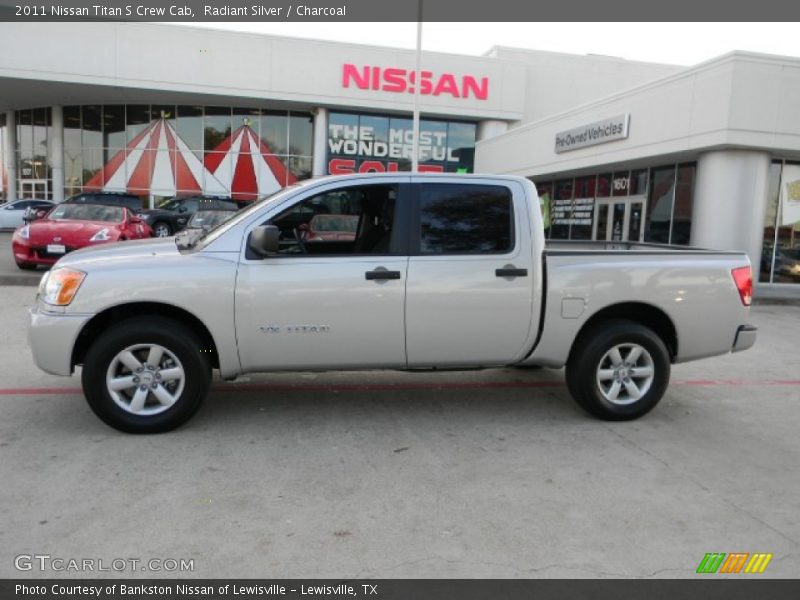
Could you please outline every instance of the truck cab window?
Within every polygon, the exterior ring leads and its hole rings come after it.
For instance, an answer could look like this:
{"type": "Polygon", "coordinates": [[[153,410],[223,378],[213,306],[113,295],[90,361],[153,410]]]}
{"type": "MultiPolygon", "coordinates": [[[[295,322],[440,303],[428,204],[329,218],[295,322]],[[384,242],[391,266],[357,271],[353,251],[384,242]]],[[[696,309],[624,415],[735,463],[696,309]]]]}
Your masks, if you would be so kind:
{"type": "Polygon", "coordinates": [[[421,188],[420,203],[419,248],[422,254],[489,254],[510,252],[513,246],[513,220],[512,197],[510,190],[503,186],[464,184],[423,184],[421,188]]]}
{"type": "Polygon", "coordinates": [[[369,185],[339,189],[323,193],[304,200],[272,219],[271,223],[279,228],[281,244],[280,254],[293,255],[389,254],[394,223],[397,189],[397,185],[369,185]]]}

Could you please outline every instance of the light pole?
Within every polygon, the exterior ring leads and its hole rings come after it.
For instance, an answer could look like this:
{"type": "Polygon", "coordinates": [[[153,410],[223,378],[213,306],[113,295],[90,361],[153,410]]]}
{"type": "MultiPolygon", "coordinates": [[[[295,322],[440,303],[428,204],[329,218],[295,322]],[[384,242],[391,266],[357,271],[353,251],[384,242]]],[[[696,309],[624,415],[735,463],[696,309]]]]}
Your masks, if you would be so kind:
{"type": "Polygon", "coordinates": [[[422,33],[422,14],[423,0],[418,0],[418,7],[417,35],[416,52],[416,63],[414,81],[413,122],[412,162],[411,171],[417,173],[419,165],[419,145],[420,123],[419,101],[421,82],[421,55],[422,33]]]}

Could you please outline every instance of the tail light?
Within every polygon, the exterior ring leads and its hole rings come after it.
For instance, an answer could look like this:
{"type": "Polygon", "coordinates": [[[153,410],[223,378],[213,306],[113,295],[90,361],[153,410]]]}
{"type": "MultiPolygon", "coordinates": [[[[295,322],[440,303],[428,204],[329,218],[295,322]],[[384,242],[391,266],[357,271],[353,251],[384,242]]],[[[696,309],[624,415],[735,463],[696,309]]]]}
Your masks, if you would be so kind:
{"type": "Polygon", "coordinates": [[[749,266],[734,268],[731,272],[743,304],[750,307],[752,298],[752,288],[753,284],[751,267],[749,266]]]}

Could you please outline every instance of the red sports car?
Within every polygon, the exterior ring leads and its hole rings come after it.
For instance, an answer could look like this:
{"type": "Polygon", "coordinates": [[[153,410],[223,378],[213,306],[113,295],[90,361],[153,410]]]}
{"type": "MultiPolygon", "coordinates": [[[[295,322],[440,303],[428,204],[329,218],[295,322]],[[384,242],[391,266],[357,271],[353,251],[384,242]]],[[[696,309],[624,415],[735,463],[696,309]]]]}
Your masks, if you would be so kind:
{"type": "Polygon", "coordinates": [[[37,265],[51,265],[68,252],[97,244],[152,237],[152,230],[142,219],[121,206],[84,204],[63,204],[56,207],[43,218],[18,228],[12,237],[12,248],[16,265],[22,269],[35,269],[37,265]]]}

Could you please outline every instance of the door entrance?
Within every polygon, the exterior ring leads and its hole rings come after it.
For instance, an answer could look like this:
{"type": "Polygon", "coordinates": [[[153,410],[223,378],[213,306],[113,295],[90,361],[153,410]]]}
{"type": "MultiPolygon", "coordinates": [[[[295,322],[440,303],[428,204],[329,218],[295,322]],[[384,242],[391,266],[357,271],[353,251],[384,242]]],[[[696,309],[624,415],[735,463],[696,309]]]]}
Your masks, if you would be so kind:
{"type": "Polygon", "coordinates": [[[48,180],[27,179],[22,179],[19,181],[20,191],[19,199],[24,199],[28,198],[33,199],[50,199],[49,192],[49,184],[48,180]]]}
{"type": "Polygon", "coordinates": [[[645,204],[646,196],[633,196],[622,198],[598,198],[595,203],[593,239],[604,241],[627,241],[638,242],[642,241],[645,204]]]}

